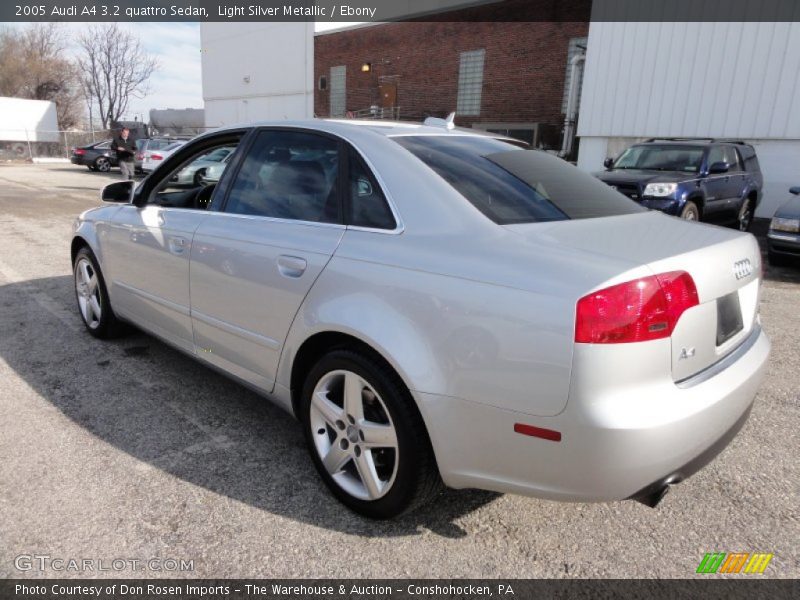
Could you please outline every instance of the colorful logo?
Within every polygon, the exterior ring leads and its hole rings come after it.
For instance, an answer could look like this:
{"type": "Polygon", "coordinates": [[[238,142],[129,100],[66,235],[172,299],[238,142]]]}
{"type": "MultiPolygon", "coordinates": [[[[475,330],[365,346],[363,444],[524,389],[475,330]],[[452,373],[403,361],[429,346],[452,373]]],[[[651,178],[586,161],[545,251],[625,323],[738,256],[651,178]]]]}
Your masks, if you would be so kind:
{"type": "Polygon", "coordinates": [[[750,574],[763,573],[775,554],[769,553],[730,553],[718,552],[716,553],[706,553],[700,563],[696,571],[698,573],[708,574],[721,573],[746,573],[750,574]]]}

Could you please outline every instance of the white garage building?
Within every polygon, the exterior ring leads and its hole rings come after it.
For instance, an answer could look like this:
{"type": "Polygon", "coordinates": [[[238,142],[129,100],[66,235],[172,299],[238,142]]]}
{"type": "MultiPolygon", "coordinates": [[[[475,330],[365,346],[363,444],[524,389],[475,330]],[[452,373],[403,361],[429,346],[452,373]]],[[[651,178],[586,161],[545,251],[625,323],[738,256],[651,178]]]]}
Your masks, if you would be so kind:
{"type": "Polygon", "coordinates": [[[588,171],[601,171],[604,158],[617,155],[632,142],[653,137],[700,137],[741,139],[754,144],[764,175],[764,197],[756,216],[769,217],[788,194],[788,187],[800,184],[800,23],[780,22],[690,22],[686,23],[594,22],[590,24],[577,134],[580,139],[578,166],[588,171]]]}

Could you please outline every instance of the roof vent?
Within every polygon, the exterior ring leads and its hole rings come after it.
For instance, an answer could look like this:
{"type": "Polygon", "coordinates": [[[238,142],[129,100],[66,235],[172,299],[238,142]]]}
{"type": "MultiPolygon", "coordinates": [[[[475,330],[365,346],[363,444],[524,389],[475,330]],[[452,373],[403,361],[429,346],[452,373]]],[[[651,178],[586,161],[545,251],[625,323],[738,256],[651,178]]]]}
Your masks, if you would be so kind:
{"type": "Polygon", "coordinates": [[[455,125],[454,120],[457,113],[453,112],[448,115],[449,116],[445,119],[430,117],[426,118],[423,125],[434,127],[441,127],[450,130],[454,129],[455,125]]]}

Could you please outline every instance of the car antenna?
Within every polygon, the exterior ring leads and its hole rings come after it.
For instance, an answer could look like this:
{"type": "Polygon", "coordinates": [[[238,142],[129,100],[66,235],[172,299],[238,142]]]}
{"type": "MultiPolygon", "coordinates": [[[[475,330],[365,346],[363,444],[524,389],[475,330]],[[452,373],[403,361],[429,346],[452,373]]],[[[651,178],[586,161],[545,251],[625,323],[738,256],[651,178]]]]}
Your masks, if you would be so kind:
{"type": "Polygon", "coordinates": [[[446,119],[437,118],[433,117],[429,117],[425,119],[423,124],[427,126],[438,127],[443,127],[449,130],[451,130],[455,128],[454,120],[457,112],[451,112],[446,119]]]}

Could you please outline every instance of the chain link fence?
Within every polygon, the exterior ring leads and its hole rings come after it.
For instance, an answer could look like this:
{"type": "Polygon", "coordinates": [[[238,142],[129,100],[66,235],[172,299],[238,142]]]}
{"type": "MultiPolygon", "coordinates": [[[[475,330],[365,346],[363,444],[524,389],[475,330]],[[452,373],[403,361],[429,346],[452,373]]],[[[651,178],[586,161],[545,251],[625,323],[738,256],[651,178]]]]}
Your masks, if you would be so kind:
{"type": "MultiPolygon", "coordinates": [[[[0,133],[0,161],[20,161],[24,162],[58,160],[69,160],[74,148],[80,147],[111,140],[119,131],[114,129],[87,131],[81,130],[55,131],[2,129],[0,133]]],[[[152,131],[150,137],[170,137],[183,138],[192,137],[203,131],[212,128],[192,128],[185,131],[178,129],[165,134],[152,131]]]]}
{"type": "Polygon", "coordinates": [[[57,159],[68,160],[72,154],[74,148],[112,139],[113,132],[109,130],[83,131],[78,130],[62,131],[20,130],[3,130],[0,142],[0,160],[26,161],[49,160],[57,159]]]}

